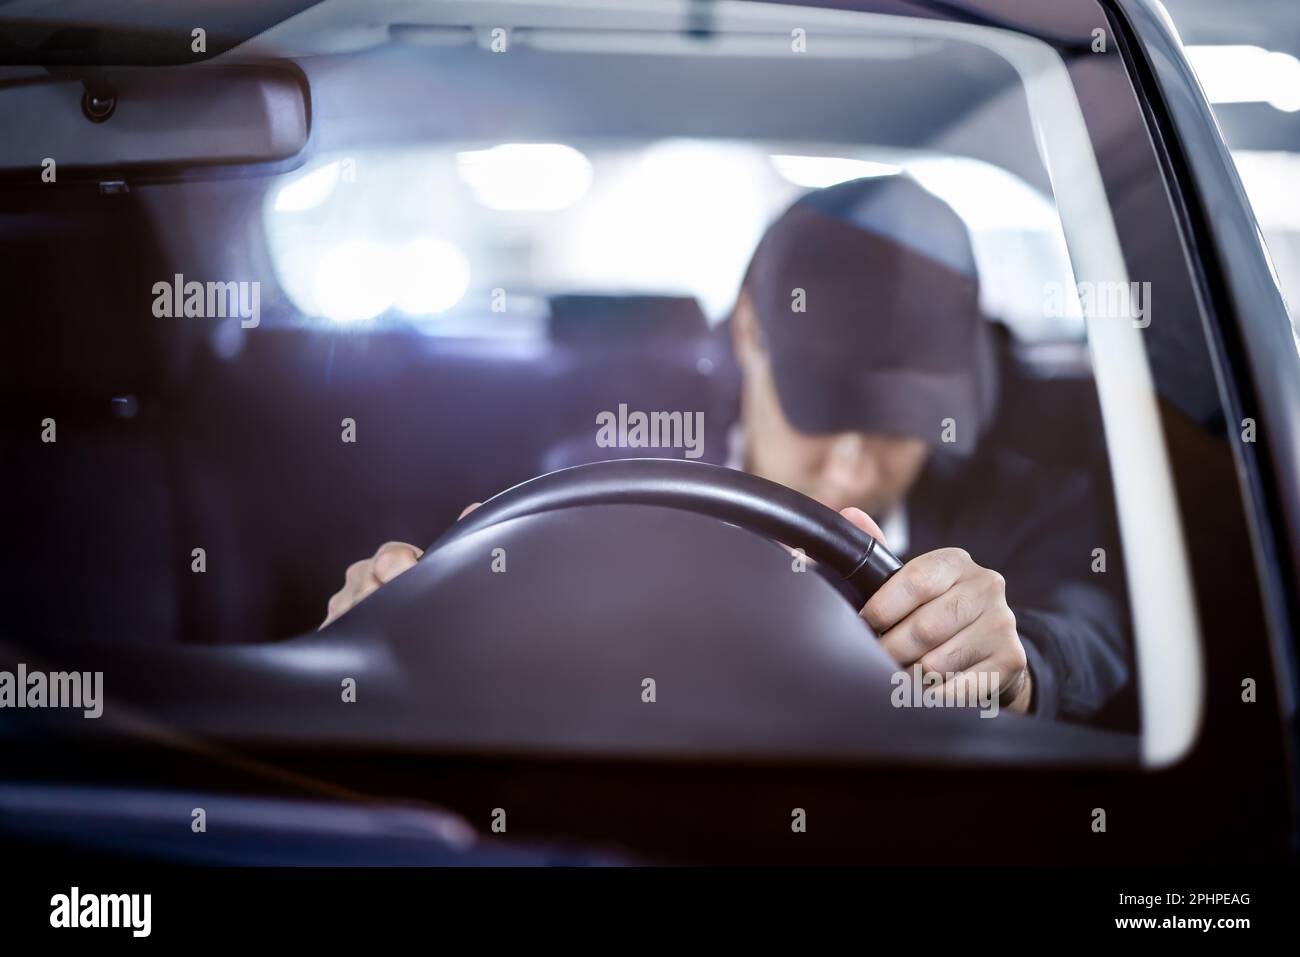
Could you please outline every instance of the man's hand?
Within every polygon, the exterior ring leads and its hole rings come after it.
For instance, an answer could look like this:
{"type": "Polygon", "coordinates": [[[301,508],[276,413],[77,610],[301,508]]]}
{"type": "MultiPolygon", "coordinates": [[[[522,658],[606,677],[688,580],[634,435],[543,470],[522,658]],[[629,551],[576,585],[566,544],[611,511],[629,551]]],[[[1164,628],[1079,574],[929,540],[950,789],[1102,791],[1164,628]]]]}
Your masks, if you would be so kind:
{"type": "MultiPolygon", "coordinates": [[[[958,682],[982,672],[997,672],[999,695],[1004,707],[1022,713],[1028,710],[1032,692],[1026,654],[1017,631],[1015,615],[1006,603],[1004,578],[995,571],[981,567],[961,548],[943,548],[923,554],[908,562],[870,598],[860,614],[876,631],[884,648],[900,666],[909,667],[919,661],[924,673],[936,672],[942,675],[966,673],[967,678],[954,677],[944,684],[945,699],[954,699],[958,682]]],[[[842,516],[883,543],[885,538],[875,522],[858,508],[848,508],[841,511],[842,516]]]]}
{"type": "MultiPolygon", "coordinates": [[[[353,563],[346,569],[344,586],[330,598],[325,619],[317,629],[322,629],[334,621],[378,588],[414,566],[423,553],[417,546],[399,542],[388,542],[380,547],[371,558],[353,563]]],[[[462,511],[458,520],[473,511],[480,503],[473,503],[462,511]]]]}
{"type": "Polygon", "coordinates": [[[352,564],[346,569],[344,586],[329,599],[326,618],[318,628],[324,628],[382,585],[414,566],[423,551],[414,545],[398,542],[388,542],[380,547],[372,557],[352,564]]]}

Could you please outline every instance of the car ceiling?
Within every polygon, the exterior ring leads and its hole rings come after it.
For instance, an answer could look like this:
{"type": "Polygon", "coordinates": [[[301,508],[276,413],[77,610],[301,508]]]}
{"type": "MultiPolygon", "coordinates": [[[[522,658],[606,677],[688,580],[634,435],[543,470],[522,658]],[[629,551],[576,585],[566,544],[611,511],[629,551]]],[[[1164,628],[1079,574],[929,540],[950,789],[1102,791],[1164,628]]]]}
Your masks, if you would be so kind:
{"type": "Polygon", "coordinates": [[[317,108],[331,135],[361,143],[395,139],[552,136],[648,138],[682,136],[807,140],[924,147],[935,134],[1016,79],[1010,69],[974,48],[921,55],[914,62],[792,59],[741,67],[728,58],[682,57],[667,65],[661,56],[593,53],[577,55],[524,49],[486,64],[487,54],[475,47],[430,51],[396,46],[304,66],[314,83],[327,86],[330,97],[317,108]],[[770,82],[753,82],[760,69],[770,82]],[[917,101],[930,105],[918,111],[917,101]]]}
{"type": "Polygon", "coordinates": [[[679,136],[938,149],[1000,164],[1044,190],[1048,189],[1016,72],[1001,58],[971,43],[845,34],[827,56],[826,38],[819,40],[822,55],[789,56],[789,29],[769,19],[720,36],[701,29],[699,20],[664,13],[673,6],[603,20],[566,4],[428,2],[396,4],[378,11],[358,6],[355,0],[328,0],[234,51],[234,57],[292,56],[310,77],[318,126],[316,149],[329,150],[441,140],[650,139],[679,136]],[[494,22],[511,26],[509,56],[499,56],[486,49],[486,33],[494,22]],[[987,137],[988,126],[971,120],[984,110],[997,110],[1000,137],[987,137]]]}
{"type": "MultiPolygon", "coordinates": [[[[210,51],[229,59],[294,58],[312,80],[316,127],[313,148],[320,151],[446,139],[497,139],[713,137],[941,150],[998,164],[1045,191],[1049,190],[1015,73],[1002,59],[972,44],[919,42],[905,52],[868,36],[848,39],[862,47],[828,56],[789,57],[787,28],[763,27],[774,53],[728,55],[700,13],[713,5],[634,4],[612,13],[588,4],[496,2],[492,0],[410,0],[377,6],[356,0],[203,0],[179,12],[153,0],[136,0],[109,9],[89,1],[0,0],[0,62],[31,63],[192,62],[188,37],[194,24],[207,24],[210,51]],[[581,38],[595,29],[636,26],[632,47],[613,54],[598,43],[583,53],[581,38]],[[518,41],[506,58],[484,50],[482,33],[492,23],[509,23],[518,41]],[[987,137],[988,125],[977,121],[982,110],[997,111],[999,137],[987,137]],[[655,49],[636,49],[637,38],[655,49]]],[[[893,2],[899,10],[921,8],[893,2]]]]}

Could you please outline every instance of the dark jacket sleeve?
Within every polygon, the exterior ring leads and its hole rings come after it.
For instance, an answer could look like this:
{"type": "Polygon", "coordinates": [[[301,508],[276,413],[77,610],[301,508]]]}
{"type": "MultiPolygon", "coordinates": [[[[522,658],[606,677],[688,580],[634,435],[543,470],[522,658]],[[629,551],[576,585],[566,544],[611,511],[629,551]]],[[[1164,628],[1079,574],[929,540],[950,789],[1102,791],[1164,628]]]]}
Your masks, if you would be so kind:
{"type": "Polygon", "coordinates": [[[1120,544],[1109,499],[1091,478],[1077,473],[1052,483],[1053,494],[1034,496],[1031,527],[1000,571],[1007,580],[1007,594],[1027,656],[1034,687],[1031,710],[1037,716],[1077,721],[1115,723],[1116,715],[1132,709],[1123,705],[1132,697],[1133,657],[1120,544]]]}
{"type": "Polygon", "coordinates": [[[1125,592],[1122,554],[1104,454],[1077,455],[1072,465],[1051,465],[1049,455],[1027,456],[990,440],[981,456],[970,462],[935,458],[909,501],[909,525],[914,533],[910,557],[941,546],[964,547],[978,564],[1002,573],[1033,681],[1031,712],[1042,717],[1092,723],[1121,730],[1137,730],[1129,613],[1125,592]]]}

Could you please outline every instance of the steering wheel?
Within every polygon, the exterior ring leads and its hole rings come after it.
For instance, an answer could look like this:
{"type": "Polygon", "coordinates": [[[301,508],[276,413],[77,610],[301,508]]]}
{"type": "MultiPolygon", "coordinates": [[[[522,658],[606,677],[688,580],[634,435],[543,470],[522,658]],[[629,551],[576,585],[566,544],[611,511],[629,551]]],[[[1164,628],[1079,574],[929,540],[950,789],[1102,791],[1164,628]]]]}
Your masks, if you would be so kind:
{"type": "Polygon", "coordinates": [[[426,550],[426,554],[485,528],[520,517],[584,506],[617,504],[659,506],[697,513],[750,530],[793,548],[801,548],[808,557],[832,570],[859,599],[858,609],[903,565],[899,558],[877,540],[819,502],[777,483],[734,469],[683,460],[640,458],[603,461],[564,469],[523,482],[491,498],[455,524],[426,550]]]}

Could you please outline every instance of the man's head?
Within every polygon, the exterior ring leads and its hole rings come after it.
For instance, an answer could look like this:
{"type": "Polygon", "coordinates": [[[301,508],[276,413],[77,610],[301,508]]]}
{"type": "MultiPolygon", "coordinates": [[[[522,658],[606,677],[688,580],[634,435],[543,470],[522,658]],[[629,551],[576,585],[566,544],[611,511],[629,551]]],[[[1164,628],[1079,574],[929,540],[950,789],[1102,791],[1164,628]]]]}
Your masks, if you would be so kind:
{"type": "Polygon", "coordinates": [[[946,450],[969,455],[991,412],[995,384],[990,343],[978,303],[978,288],[968,233],[954,211],[905,176],[849,182],[805,195],[766,231],[748,268],[732,320],[734,342],[743,377],[742,410],[748,469],[838,508],[853,505],[878,515],[901,500],[919,476],[934,447],[947,438],[946,450]]]}

